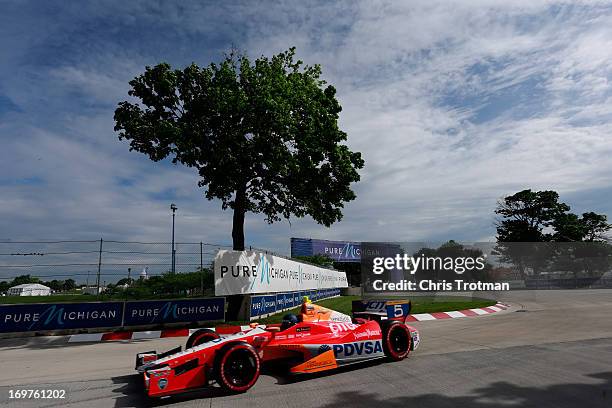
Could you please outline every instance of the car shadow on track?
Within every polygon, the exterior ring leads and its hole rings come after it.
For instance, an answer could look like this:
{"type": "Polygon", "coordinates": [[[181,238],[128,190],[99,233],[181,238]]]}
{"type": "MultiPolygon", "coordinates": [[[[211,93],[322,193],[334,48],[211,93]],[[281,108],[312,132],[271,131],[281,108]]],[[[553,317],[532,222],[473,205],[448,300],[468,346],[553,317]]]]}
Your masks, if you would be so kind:
{"type": "Polygon", "coordinates": [[[114,343],[116,344],[141,343],[145,344],[152,339],[114,340],[116,341],[98,342],[76,342],[70,343],[64,338],[38,336],[36,337],[4,339],[0,339],[0,350],[5,351],[20,349],[42,350],[64,348],[71,348],[77,350],[80,348],[95,345],[114,343]]]}
{"type": "MultiPolygon", "coordinates": [[[[200,399],[221,397],[231,395],[216,385],[184,392],[166,398],[160,399],[151,398],[147,396],[144,390],[142,375],[137,374],[112,377],[112,383],[120,386],[117,388],[113,389],[113,393],[119,396],[115,399],[115,407],[134,407],[149,406],[153,407],[200,399]]],[[[273,377],[278,385],[297,383],[340,373],[363,369],[364,368],[385,363],[385,360],[380,359],[367,362],[363,362],[319,373],[294,375],[290,375],[287,368],[282,365],[265,365],[262,370],[262,375],[273,377]]]]}
{"type": "Polygon", "coordinates": [[[375,359],[377,360],[366,361],[316,373],[306,374],[290,374],[288,368],[282,365],[274,365],[270,364],[264,367],[261,373],[270,376],[276,379],[278,385],[282,385],[296,383],[337,374],[345,372],[349,372],[357,370],[361,370],[368,367],[389,363],[386,359],[375,359]]]}
{"type": "Polygon", "coordinates": [[[146,395],[144,388],[142,375],[136,374],[112,377],[113,383],[120,386],[112,391],[118,396],[115,400],[115,407],[151,407],[162,406],[191,400],[220,397],[229,394],[217,386],[196,389],[168,397],[162,398],[151,398],[146,395]]]}
{"type": "Polygon", "coordinates": [[[466,395],[446,395],[439,393],[419,393],[415,390],[411,391],[412,395],[385,397],[384,393],[361,390],[342,391],[337,393],[325,404],[320,408],[344,408],[348,406],[352,408],[371,407],[400,408],[411,407],[443,408],[456,407],[483,408],[516,407],[528,407],[539,408],[544,407],[567,408],[583,407],[594,408],[612,408],[612,371],[587,375],[587,377],[598,380],[596,384],[590,383],[559,383],[546,386],[523,386],[501,381],[495,382],[483,387],[478,388],[466,395]]]}

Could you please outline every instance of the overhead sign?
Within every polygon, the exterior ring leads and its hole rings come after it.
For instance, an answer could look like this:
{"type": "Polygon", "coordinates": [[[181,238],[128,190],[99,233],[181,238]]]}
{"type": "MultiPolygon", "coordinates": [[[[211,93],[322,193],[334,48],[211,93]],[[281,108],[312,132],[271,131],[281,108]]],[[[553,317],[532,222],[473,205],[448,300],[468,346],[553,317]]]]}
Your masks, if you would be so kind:
{"type": "Polygon", "coordinates": [[[347,287],[346,273],[299,262],[257,251],[243,251],[221,250],[216,255],[214,263],[215,287],[215,295],[219,296],[226,295],[294,291],[303,290],[337,288],[347,287]]]}

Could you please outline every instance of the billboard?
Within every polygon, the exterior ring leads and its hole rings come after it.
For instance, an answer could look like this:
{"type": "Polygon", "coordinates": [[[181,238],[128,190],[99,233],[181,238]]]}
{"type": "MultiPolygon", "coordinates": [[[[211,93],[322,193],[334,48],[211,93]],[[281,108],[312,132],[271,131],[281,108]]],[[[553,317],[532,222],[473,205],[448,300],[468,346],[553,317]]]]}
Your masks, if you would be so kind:
{"type": "Polygon", "coordinates": [[[171,300],[153,301],[131,301],[126,303],[125,307],[124,322],[124,326],[170,323],[224,320],[224,308],[225,302],[224,298],[209,298],[207,299],[171,300]]]}
{"type": "Polygon", "coordinates": [[[215,296],[226,295],[260,293],[297,291],[298,290],[311,290],[333,288],[342,288],[348,286],[345,272],[328,269],[256,251],[242,251],[220,250],[214,260],[215,296]]]}
{"type": "Polygon", "coordinates": [[[295,238],[291,238],[291,256],[298,256],[325,255],[337,262],[354,262],[359,263],[361,256],[361,245],[359,242],[343,241],[334,241],[311,239],[295,238]]]}
{"type": "Polygon", "coordinates": [[[122,326],[123,302],[90,302],[87,303],[28,304],[10,305],[0,305],[0,332],[17,332],[72,329],[89,328],[114,327],[122,326]]]}
{"type": "Polygon", "coordinates": [[[399,245],[391,243],[379,243],[375,245],[371,243],[348,241],[334,241],[314,239],[296,238],[291,238],[291,256],[302,256],[323,255],[327,256],[336,262],[360,263],[363,257],[376,256],[380,256],[386,253],[399,253],[400,249],[399,245]]]}
{"type": "Polygon", "coordinates": [[[0,333],[98,328],[115,328],[126,326],[204,321],[224,320],[225,298],[203,298],[201,299],[142,301],[118,302],[101,302],[30,304],[0,305],[0,333]]]}

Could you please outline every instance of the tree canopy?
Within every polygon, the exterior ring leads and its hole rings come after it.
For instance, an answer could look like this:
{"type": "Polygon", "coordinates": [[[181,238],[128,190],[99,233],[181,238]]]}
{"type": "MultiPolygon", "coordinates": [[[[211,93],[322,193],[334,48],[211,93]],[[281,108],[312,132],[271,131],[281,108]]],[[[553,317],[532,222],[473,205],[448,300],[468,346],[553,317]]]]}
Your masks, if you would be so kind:
{"type": "Polygon", "coordinates": [[[360,153],[351,151],[344,143],[348,135],[339,128],[338,120],[341,107],[336,97],[336,89],[321,79],[320,65],[307,66],[295,59],[295,48],[269,58],[263,56],[252,62],[247,56],[230,53],[219,63],[201,67],[193,64],[181,70],[173,69],[166,63],[146,68],[144,73],[131,80],[129,95],[139,102],[120,102],[115,112],[115,130],[119,132],[119,138],[130,141],[130,149],[146,154],[156,162],[170,157],[172,161],[196,169],[200,177],[199,186],[205,188],[206,199],[221,199],[223,209],[232,208],[234,213],[232,234],[234,249],[244,250],[244,217],[246,212],[262,213],[269,223],[293,216],[300,217],[310,215],[316,222],[328,226],[341,219],[343,204],[356,198],[349,185],[360,179],[358,171],[364,164],[360,153]]]}
{"type": "Polygon", "coordinates": [[[554,191],[538,191],[524,190],[512,195],[508,196],[499,201],[495,213],[501,216],[497,224],[497,242],[565,242],[588,241],[600,241],[605,240],[605,233],[612,227],[607,222],[606,215],[589,212],[583,213],[581,217],[569,212],[571,206],[559,201],[559,194],[554,191]]]}
{"type": "Polygon", "coordinates": [[[523,277],[529,268],[536,274],[546,269],[571,270],[578,276],[577,268],[581,268],[589,274],[606,268],[609,262],[607,260],[612,248],[607,242],[606,234],[610,229],[606,215],[593,212],[585,212],[580,216],[570,212],[570,206],[560,201],[558,193],[554,191],[539,191],[523,190],[500,200],[495,211],[500,217],[497,222],[497,240],[496,251],[503,261],[510,262],[517,266],[523,277]]]}

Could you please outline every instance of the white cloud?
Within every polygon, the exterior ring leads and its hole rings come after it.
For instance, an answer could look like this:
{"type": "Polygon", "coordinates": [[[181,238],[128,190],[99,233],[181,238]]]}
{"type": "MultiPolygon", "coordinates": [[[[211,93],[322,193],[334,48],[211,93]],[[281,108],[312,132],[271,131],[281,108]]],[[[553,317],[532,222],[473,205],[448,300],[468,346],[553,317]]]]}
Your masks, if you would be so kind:
{"type": "MultiPolygon", "coordinates": [[[[249,244],[288,252],[289,236],[369,240],[485,239],[493,237],[493,211],[497,198],[524,188],[553,189],[575,197],[608,187],[611,181],[610,98],[612,15],[610,4],[562,2],[367,2],[324,3],[305,6],[292,2],[268,5],[249,3],[210,8],[187,4],[182,11],[145,8],[129,15],[142,15],[142,20],[123,15],[117,30],[161,24],[176,44],[176,52],[162,58],[178,66],[192,60],[205,65],[206,49],[230,48],[231,43],[253,55],[270,54],[296,44],[299,57],[309,63],[322,63],[325,78],[335,85],[342,103],[341,126],[349,133],[349,146],[363,152],[367,165],[357,186],[358,200],[347,204],[344,220],[328,230],[307,219],[269,226],[259,216],[248,216],[246,231],[249,244]]],[[[168,235],[168,200],[158,193],[173,189],[182,219],[181,234],[188,240],[230,241],[231,215],[221,211],[219,202],[205,202],[193,171],[150,163],[143,155],[127,152],[128,144],[117,141],[112,129],[112,103],[126,97],[127,81],[147,64],[157,61],[159,44],[143,35],[137,48],[119,50],[117,45],[97,39],[95,51],[81,49],[80,59],[52,66],[39,81],[53,81],[53,94],[68,98],[75,93],[98,107],[62,112],[62,99],[58,99],[57,118],[41,120],[28,127],[14,124],[0,129],[14,132],[1,154],[10,178],[40,177],[46,181],[43,186],[0,186],[3,230],[24,237],[98,236],[104,234],[131,239],[158,241],[168,235]],[[136,181],[130,187],[118,184],[121,179],[136,181]]],[[[10,87],[14,100],[25,101],[33,95],[18,95],[17,86],[10,87]]],[[[592,210],[611,213],[609,199],[592,210]]]]}

